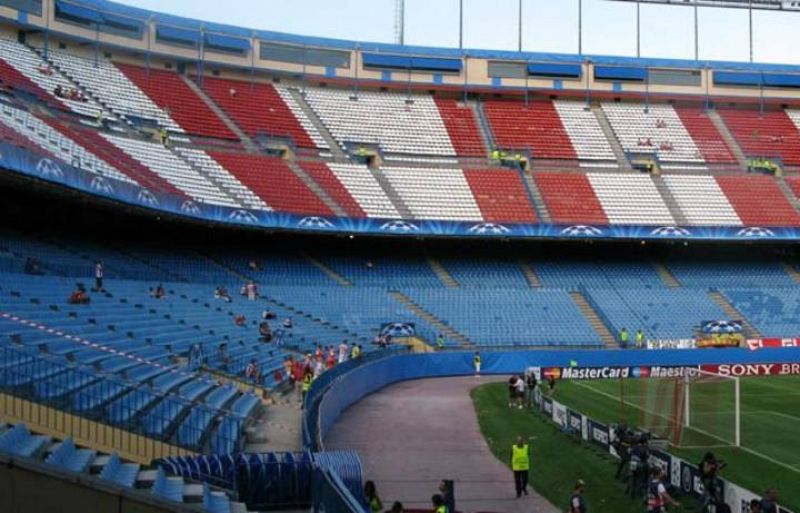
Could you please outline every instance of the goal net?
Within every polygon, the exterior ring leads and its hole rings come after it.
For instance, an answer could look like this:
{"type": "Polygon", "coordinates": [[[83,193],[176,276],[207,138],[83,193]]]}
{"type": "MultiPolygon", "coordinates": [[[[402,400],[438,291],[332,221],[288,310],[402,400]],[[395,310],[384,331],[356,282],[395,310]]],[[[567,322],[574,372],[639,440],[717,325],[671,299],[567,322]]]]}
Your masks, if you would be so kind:
{"type": "Polygon", "coordinates": [[[646,378],[639,381],[639,427],[650,432],[656,437],[666,439],[675,446],[690,447],[740,446],[740,393],[739,378],[700,371],[696,371],[685,376],[664,378],[646,378]]]}

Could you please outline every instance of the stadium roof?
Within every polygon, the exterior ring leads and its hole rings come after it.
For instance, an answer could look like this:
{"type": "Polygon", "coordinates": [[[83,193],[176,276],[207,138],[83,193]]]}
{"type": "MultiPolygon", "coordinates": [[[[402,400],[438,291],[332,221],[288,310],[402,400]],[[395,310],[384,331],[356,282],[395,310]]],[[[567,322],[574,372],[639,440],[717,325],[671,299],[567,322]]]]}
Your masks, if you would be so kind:
{"type": "Polygon", "coordinates": [[[745,9],[771,10],[800,11],[800,1],[794,0],[611,0],[613,1],[633,3],[644,3],[670,5],[692,7],[696,6],[701,7],[736,8],[745,9]]]}

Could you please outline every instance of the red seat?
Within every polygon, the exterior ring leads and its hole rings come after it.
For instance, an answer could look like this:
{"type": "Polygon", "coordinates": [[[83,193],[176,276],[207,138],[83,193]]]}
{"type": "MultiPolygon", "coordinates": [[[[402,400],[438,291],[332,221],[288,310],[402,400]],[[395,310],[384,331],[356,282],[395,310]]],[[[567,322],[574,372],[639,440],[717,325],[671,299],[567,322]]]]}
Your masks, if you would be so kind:
{"type": "Polygon", "coordinates": [[[534,178],[554,223],[561,224],[608,224],[608,220],[587,176],[583,173],[565,173],[545,172],[534,174],[534,178]]]}
{"type": "Polygon", "coordinates": [[[543,159],[577,159],[577,155],[558,113],[551,101],[532,101],[528,106],[518,101],[492,100],[485,103],[483,107],[497,146],[501,149],[531,150],[534,158],[543,159]]]}
{"type": "Polygon", "coordinates": [[[708,117],[702,109],[695,107],[675,107],[676,112],[700,151],[703,158],[707,163],[737,163],[730,149],[712,121],[708,117]]]}
{"type": "Polygon", "coordinates": [[[341,206],[350,217],[363,218],[367,217],[365,212],[345,187],[331,170],[325,162],[311,161],[303,161],[298,163],[326,192],[337,204],[341,206]]]}
{"type": "Polygon", "coordinates": [[[800,133],[792,121],[783,110],[766,110],[761,117],[758,111],[739,109],[719,109],[719,112],[745,154],[749,157],[780,157],[786,165],[800,165],[800,133]]]}
{"type": "Polygon", "coordinates": [[[800,216],[781,190],[773,177],[762,175],[736,176],[717,176],[716,180],[732,205],[744,225],[749,226],[800,226],[800,216]]]}
{"type": "Polygon", "coordinates": [[[532,223],[536,222],[537,217],[526,188],[517,172],[507,169],[466,169],[464,174],[484,218],[487,222],[532,223]]]}
{"type": "Polygon", "coordinates": [[[3,59],[0,59],[0,87],[23,92],[34,95],[42,101],[48,104],[52,107],[63,110],[69,110],[66,105],[48,91],[45,90],[3,59]]]}
{"type": "Polygon", "coordinates": [[[163,109],[189,134],[220,139],[238,140],[238,138],[193,90],[186,84],[181,76],[171,71],[151,69],[149,73],[146,69],[126,64],[116,63],[114,64],[138,87],[148,95],[153,102],[163,109]]]}
{"type": "Polygon", "coordinates": [[[485,157],[487,152],[483,142],[473,110],[468,106],[459,105],[456,100],[436,98],[435,101],[457,155],[468,157],[485,157]]]}

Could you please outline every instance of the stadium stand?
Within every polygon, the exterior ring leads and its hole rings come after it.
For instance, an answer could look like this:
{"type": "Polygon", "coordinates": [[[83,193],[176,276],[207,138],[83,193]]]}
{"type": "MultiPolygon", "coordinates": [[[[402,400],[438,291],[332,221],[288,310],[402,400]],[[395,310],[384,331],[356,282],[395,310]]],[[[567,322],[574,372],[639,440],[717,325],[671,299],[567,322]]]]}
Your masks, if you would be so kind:
{"type": "Polygon", "coordinates": [[[518,101],[489,100],[483,103],[483,109],[493,132],[496,145],[504,150],[529,150],[535,158],[554,159],[574,159],[578,157],[558,112],[552,101],[533,101],[526,105],[518,101]]]}
{"type": "Polygon", "coordinates": [[[752,109],[719,108],[718,111],[739,145],[748,157],[760,157],[779,158],[787,165],[800,165],[800,132],[784,110],[766,110],[762,113],[752,109]]]}
{"type": "Polygon", "coordinates": [[[705,226],[720,225],[730,226],[742,224],[729,200],[713,176],[703,175],[681,175],[673,174],[663,176],[664,182],[669,189],[672,196],[689,224],[705,226]]]}
{"type": "Polygon", "coordinates": [[[651,225],[655,224],[664,225],[674,225],[675,222],[663,198],[657,189],[651,177],[647,175],[640,175],[613,173],[588,173],[587,177],[610,223],[651,225]]]}
{"type": "Polygon", "coordinates": [[[743,176],[729,175],[715,177],[717,182],[734,208],[738,216],[746,226],[800,226],[800,216],[795,208],[781,190],[773,178],[762,175],[743,176]]]}
{"type": "Polygon", "coordinates": [[[681,106],[674,108],[684,126],[698,148],[704,160],[709,164],[734,164],[736,160],[724,139],[705,111],[697,107],[681,106]]]}
{"type": "Polygon", "coordinates": [[[581,223],[606,225],[609,220],[586,174],[580,173],[554,173],[542,172],[533,175],[547,207],[554,222],[566,224],[581,223]]]}
{"type": "Polygon", "coordinates": [[[602,130],[597,119],[592,111],[587,109],[585,103],[559,100],[553,102],[555,108],[570,139],[579,159],[584,160],[607,160],[612,162],[615,158],[609,142],[602,130]]]}
{"type": "Polygon", "coordinates": [[[307,172],[328,194],[335,201],[344,209],[348,216],[358,218],[367,217],[365,212],[336,175],[331,169],[327,163],[314,161],[303,161],[299,163],[301,168],[307,172]]]}
{"type": "Polygon", "coordinates": [[[219,139],[238,140],[238,138],[224,123],[186,83],[182,77],[176,73],[170,71],[154,69],[146,69],[127,64],[115,63],[128,79],[148,95],[150,99],[162,109],[184,129],[189,134],[219,139]]]}
{"type": "Polygon", "coordinates": [[[481,221],[483,217],[468,182],[460,169],[440,169],[385,167],[380,172],[385,176],[411,211],[412,215],[417,219],[461,220],[466,221],[481,221]]]}
{"type": "Polygon", "coordinates": [[[452,99],[440,98],[436,97],[435,101],[454,147],[457,155],[465,157],[485,157],[487,152],[482,139],[474,111],[467,105],[452,99]]]}
{"type": "Polygon", "coordinates": [[[356,201],[367,217],[384,218],[399,218],[400,215],[391,200],[376,179],[366,167],[362,165],[343,163],[327,163],[331,171],[356,201]]]}
{"type": "Polygon", "coordinates": [[[515,171],[503,169],[465,169],[464,174],[485,221],[500,223],[506,222],[529,223],[536,222],[537,217],[524,184],[519,174],[515,171]]]}

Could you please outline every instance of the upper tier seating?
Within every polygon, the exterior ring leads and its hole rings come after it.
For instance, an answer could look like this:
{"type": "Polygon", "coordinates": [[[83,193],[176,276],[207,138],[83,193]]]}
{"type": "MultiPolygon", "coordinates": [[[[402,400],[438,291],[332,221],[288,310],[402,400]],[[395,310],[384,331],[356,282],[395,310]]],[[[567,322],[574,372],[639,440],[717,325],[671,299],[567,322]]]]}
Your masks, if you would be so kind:
{"type": "Polygon", "coordinates": [[[750,175],[746,176],[726,175],[716,177],[716,181],[729,199],[742,223],[747,226],[800,226],[800,215],[778,186],[776,181],[771,177],[763,175],[750,175]]]}
{"type": "Polygon", "coordinates": [[[647,262],[635,261],[595,259],[593,261],[562,259],[539,259],[531,262],[531,267],[540,279],[543,286],[549,288],[561,288],[571,290],[577,290],[581,288],[596,289],[617,289],[621,290],[663,288],[664,284],[653,266],[647,262]]]}
{"type": "Polygon", "coordinates": [[[333,163],[328,163],[328,167],[357,202],[367,217],[397,219],[400,215],[386,193],[368,168],[362,165],[333,163]]]}
{"type": "Polygon", "coordinates": [[[652,179],[649,175],[609,173],[588,173],[588,178],[611,224],[670,225],[674,225],[675,221],[652,179]]]}
{"type": "Polygon", "coordinates": [[[507,169],[464,169],[464,175],[470,187],[484,219],[489,222],[501,223],[505,222],[528,223],[536,222],[537,216],[519,172],[507,169]]]}
{"type": "Polygon", "coordinates": [[[704,163],[702,154],[682,122],[678,114],[670,104],[650,104],[645,113],[645,104],[602,103],[602,107],[622,147],[627,151],[642,153],[655,153],[662,162],[704,163]]]}
{"type": "Polygon", "coordinates": [[[86,98],[86,102],[67,99],[55,100],[53,94],[58,86],[67,91],[76,90],[75,86],[57,70],[53,68],[47,63],[32,49],[20,43],[0,38],[0,55],[5,62],[13,67],[49,94],[53,100],[47,103],[56,104],[63,104],[76,113],[92,117],[93,119],[104,109],[90,98],[86,98]]]}
{"type": "Polygon", "coordinates": [[[379,144],[384,152],[391,154],[424,155],[443,157],[453,157],[456,153],[436,104],[430,96],[412,96],[413,103],[406,103],[407,95],[394,93],[359,92],[357,100],[350,100],[351,91],[331,89],[309,88],[306,93],[306,100],[341,146],[350,143],[379,144]]]}
{"type": "Polygon", "coordinates": [[[615,157],[609,142],[604,133],[593,111],[585,108],[586,103],[571,101],[554,101],[553,103],[579,159],[586,160],[605,160],[614,161],[615,157]]]}
{"type": "Polygon", "coordinates": [[[127,119],[138,118],[155,121],[158,125],[179,133],[183,131],[164,109],[155,104],[152,100],[110,61],[103,57],[96,60],[73,55],[65,52],[51,50],[47,56],[58,68],[88,90],[114,112],[127,119]]]}
{"type": "MultiPolygon", "coordinates": [[[[0,141],[25,149],[43,157],[54,158],[55,156],[52,152],[46,149],[36,141],[25,136],[16,129],[8,125],[4,122],[0,122],[0,141]]],[[[10,113],[11,111],[6,104],[2,104],[1,108],[10,113]]],[[[5,119],[5,114],[4,116],[0,119],[5,119]]]]}
{"type": "Polygon", "coordinates": [[[73,139],[63,134],[28,112],[4,104],[0,110],[0,124],[4,124],[13,129],[36,145],[45,149],[52,155],[67,163],[97,174],[129,183],[136,183],[136,182],[92,153],[85,147],[75,141],[82,138],[73,139]]]}
{"type": "Polygon", "coordinates": [[[467,157],[485,157],[487,153],[474,112],[469,106],[452,99],[434,98],[442,119],[446,127],[457,155],[467,157]]]}
{"type": "Polygon", "coordinates": [[[234,207],[239,206],[236,202],[209,180],[198,172],[168,149],[157,143],[125,138],[108,134],[100,134],[106,139],[131,157],[152,170],[182,192],[200,202],[234,207]]]}
{"type": "Polygon", "coordinates": [[[530,285],[519,264],[513,261],[500,261],[487,259],[447,258],[439,261],[462,288],[482,288],[486,289],[499,288],[509,288],[530,289],[530,285]]]}
{"type": "Polygon", "coordinates": [[[304,171],[310,175],[312,179],[320,185],[337,204],[341,206],[350,217],[362,218],[366,216],[365,212],[336,175],[331,170],[328,164],[324,162],[312,161],[302,161],[299,164],[304,171]]]}
{"type": "Polygon", "coordinates": [[[582,173],[552,173],[542,172],[533,175],[553,222],[561,224],[607,224],[609,221],[586,174],[582,173]]]}
{"type": "Polygon", "coordinates": [[[490,100],[483,104],[484,112],[493,132],[496,145],[501,149],[512,150],[530,150],[533,158],[550,159],[577,159],[578,155],[571,142],[557,109],[551,101],[533,101],[527,105],[518,101],[490,100]]]}
{"type": "Polygon", "coordinates": [[[114,63],[139,89],[145,93],[189,134],[220,139],[238,140],[238,138],[225,124],[185,82],[181,76],[171,71],[153,69],[149,70],[128,64],[114,63]]]}
{"type": "Polygon", "coordinates": [[[0,90],[7,90],[15,92],[20,92],[34,95],[41,101],[55,108],[59,109],[68,110],[68,107],[61,102],[58,98],[52,95],[4,60],[0,59],[0,90]]]}
{"type": "Polygon", "coordinates": [[[729,300],[758,330],[765,337],[783,338],[789,336],[796,336],[800,322],[800,291],[789,288],[766,288],[744,289],[732,288],[739,285],[732,284],[730,288],[723,289],[724,294],[729,300]]]}
{"type": "Polygon", "coordinates": [[[742,224],[733,207],[713,176],[703,175],[664,175],[663,179],[670,191],[678,206],[690,225],[710,225],[735,226],[742,224]]]}
{"type": "Polygon", "coordinates": [[[463,172],[459,169],[440,169],[404,168],[386,167],[380,171],[388,180],[410,210],[415,219],[431,219],[469,221],[481,221],[483,217],[463,172]]]}
{"type": "Polygon", "coordinates": [[[684,260],[669,260],[665,264],[680,283],[682,287],[691,288],[713,289],[724,286],[734,288],[793,288],[797,286],[778,261],[758,261],[754,260],[734,261],[712,261],[700,262],[684,260]]]}
{"type": "Polygon", "coordinates": [[[407,287],[439,288],[444,286],[428,262],[421,258],[413,258],[403,257],[391,258],[378,255],[364,255],[360,258],[326,257],[322,259],[326,264],[359,287],[367,286],[401,290],[407,287]]]}
{"type": "Polygon", "coordinates": [[[718,111],[746,156],[751,157],[780,157],[786,165],[800,165],[800,131],[784,110],[765,110],[762,116],[757,110],[721,108],[718,111]]]}
{"type": "Polygon", "coordinates": [[[322,138],[312,126],[308,128],[298,119],[290,106],[272,84],[256,82],[251,83],[214,77],[205,77],[203,81],[203,89],[216,103],[226,111],[233,121],[251,137],[256,137],[261,133],[269,136],[290,137],[296,146],[303,148],[322,148],[327,146],[322,138]]]}
{"type": "Polygon", "coordinates": [[[288,166],[281,158],[244,154],[236,154],[216,152],[209,155],[230,172],[251,190],[264,200],[266,204],[275,210],[299,214],[318,215],[334,215],[330,209],[288,166]]]}
{"type": "Polygon", "coordinates": [[[683,106],[674,108],[684,126],[696,144],[704,160],[709,163],[734,164],[736,160],[724,139],[714,124],[702,108],[683,106]]]}

